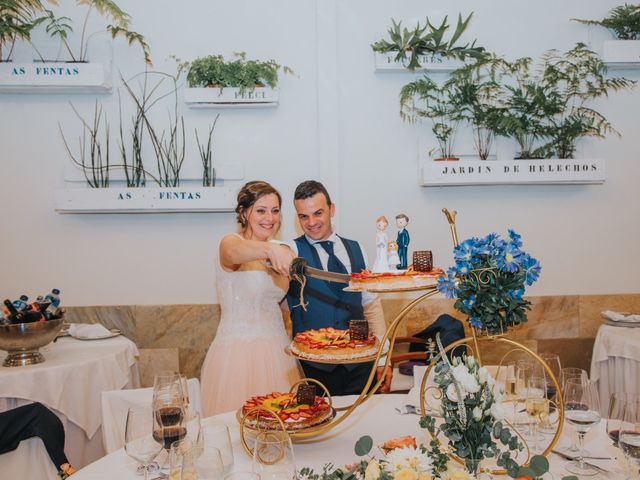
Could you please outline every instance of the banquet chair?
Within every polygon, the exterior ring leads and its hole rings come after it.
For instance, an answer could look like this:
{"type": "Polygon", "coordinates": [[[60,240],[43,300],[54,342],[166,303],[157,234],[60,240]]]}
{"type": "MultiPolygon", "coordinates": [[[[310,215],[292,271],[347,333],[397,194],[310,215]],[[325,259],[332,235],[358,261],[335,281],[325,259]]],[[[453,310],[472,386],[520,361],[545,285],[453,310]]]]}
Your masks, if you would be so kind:
{"type": "MultiPolygon", "coordinates": [[[[426,354],[424,351],[416,352],[409,352],[399,351],[392,354],[390,360],[391,367],[393,372],[391,385],[389,393],[407,393],[413,387],[414,381],[413,375],[408,374],[400,370],[400,364],[410,361],[421,362],[426,365],[426,354]]],[[[397,337],[395,343],[396,346],[404,344],[417,344],[422,345],[426,344],[426,340],[421,338],[410,336],[404,337],[397,337]]]]}
{"type": "MultiPolygon", "coordinates": [[[[107,454],[124,447],[124,439],[126,418],[128,409],[134,407],[143,407],[147,406],[151,408],[153,393],[153,388],[143,388],[139,389],[133,389],[106,391],[102,392],[101,398],[102,418],[102,430],[104,447],[107,454]]],[[[187,380],[189,395],[189,403],[200,416],[202,416],[202,408],[200,384],[198,378],[192,378],[187,380]]]]}

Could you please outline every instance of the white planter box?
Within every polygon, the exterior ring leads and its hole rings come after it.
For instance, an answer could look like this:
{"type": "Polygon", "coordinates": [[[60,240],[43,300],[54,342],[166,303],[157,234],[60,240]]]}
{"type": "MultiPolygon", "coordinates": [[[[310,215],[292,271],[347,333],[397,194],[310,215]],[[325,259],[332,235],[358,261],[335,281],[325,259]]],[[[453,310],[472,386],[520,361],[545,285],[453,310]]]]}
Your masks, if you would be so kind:
{"type": "Polygon", "coordinates": [[[465,62],[455,59],[446,58],[439,55],[423,55],[419,57],[420,67],[414,70],[410,70],[405,66],[409,63],[409,59],[401,61],[394,60],[398,52],[379,53],[374,51],[375,72],[392,72],[405,71],[409,72],[430,71],[450,72],[464,66],[465,62]]]}
{"type": "Polygon", "coordinates": [[[453,186],[476,185],[523,184],[600,184],[605,182],[605,161],[601,159],[543,159],[539,160],[502,160],[436,161],[427,161],[423,163],[420,181],[421,186],[453,186]]]}
{"type": "Polygon", "coordinates": [[[279,90],[268,87],[257,87],[253,90],[241,93],[239,88],[224,87],[226,88],[213,87],[209,88],[184,88],[184,101],[189,107],[196,108],[242,108],[273,107],[277,106],[279,99],[279,90]]]}
{"type": "Polygon", "coordinates": [[[237,188],[225,187],[181,187],[112,188],[70,188],[56,191],[55,210],[60,213],[165,213],[190,212],[228,212],[235,211],[237,188]]]}
{"type": "Polygon", "coordinates": [[[109,92],[112,86],[111,73],[105,65],[100,63],[76,63],[54,62],[10,63],[0,63],[0,92],[13,93],[84,93],[109,92]]]}
{"type": "Polygon", "coordinates": [[[617,69],[640,68],[640,40],[615,40],[611,41],[605,41],[603,47],[603,60],[609,69],[617,69]]]}

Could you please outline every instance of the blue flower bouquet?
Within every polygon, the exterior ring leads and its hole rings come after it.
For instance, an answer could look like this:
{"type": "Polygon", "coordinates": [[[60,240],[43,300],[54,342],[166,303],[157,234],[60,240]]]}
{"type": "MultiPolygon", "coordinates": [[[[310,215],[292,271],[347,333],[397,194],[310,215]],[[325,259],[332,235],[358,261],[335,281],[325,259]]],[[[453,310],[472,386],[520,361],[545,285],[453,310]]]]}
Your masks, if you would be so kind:
{"type": "Polygon", "coordinates": [[[530,286],[538,279],[541,269],[540,262],[522,250],[521,236],[509,228],[507,238],[503,239],[499,235],[492,233],[483,238],[473,237],[464,241],[453,249],[455,265],[449,269],[446,276],[442,276],[438,281],[438,290],[448,298],[457,298],[454,308],[468,316],[471,327],[490,334],[502,334],[511,327],[527,322],[526,310],[530,309],[530,302],[523,298],[525,286],[530,286]]]}

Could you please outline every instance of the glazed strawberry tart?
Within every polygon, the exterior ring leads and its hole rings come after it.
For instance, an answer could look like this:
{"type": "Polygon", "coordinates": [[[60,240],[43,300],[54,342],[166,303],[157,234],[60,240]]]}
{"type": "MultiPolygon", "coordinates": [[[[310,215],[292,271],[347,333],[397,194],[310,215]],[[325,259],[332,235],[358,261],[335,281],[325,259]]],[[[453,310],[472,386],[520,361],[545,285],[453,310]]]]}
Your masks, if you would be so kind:
{"type": "MultiPolygon", "coordinates": [[[[313,404],[300,403],[297,393],[284,393],[274,392],[266,395],[253,397],[246,401],[242,409],[243,415],[258,406],[268,409],[278,416],[288,430],[298,430],[321,424],[331,419],[333,415],[333,411],[324,397],[314,396],[313,404]]],[[[279,429],[280,425],[277,419],[265,412],[257,412],[256,418],[247,418],[248,425],[265,429],[279,429]]]]}
{"type": "Polygon", "coordinates": [[[439,268],[434,268],[426,272],[419,272],[412,269],[401,271],[394,271],[379,273],[375,273],[369,270],[363,270],[359,273],[352,273],[349,288],[353,290],[362,290],[381,291],[408,288],[414,288],[433,287],[437,285],[437,279],[445,274],[443,270],[439,268]]]}
{"type": "Polygon", "coordinates": [[[345,330],[330,328],[322,328],[315,330],[309,330],[296,334],[290,346],[291,352],[297,357],[316,361],[347,360],[354,360],[359,358],[370,357],[376,354],[379,348],[379,340],[372,334],[367,331],[362,334],[356,333],[353,329],[345,330]]]}

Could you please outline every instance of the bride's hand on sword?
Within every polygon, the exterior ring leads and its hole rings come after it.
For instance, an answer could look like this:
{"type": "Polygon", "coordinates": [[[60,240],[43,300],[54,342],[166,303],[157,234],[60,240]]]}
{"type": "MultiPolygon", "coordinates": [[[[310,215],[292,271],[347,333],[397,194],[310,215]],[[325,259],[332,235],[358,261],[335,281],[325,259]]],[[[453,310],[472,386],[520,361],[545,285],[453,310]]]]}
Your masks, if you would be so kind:
{"type": "Polygon", "coordinates": [[[282,244],[270,243],[269,246],[268,258],[269,266],[278,273],[289,278],[291,262],[297,257],[291,249],[291,248],[286,245],[282,244]]]}

